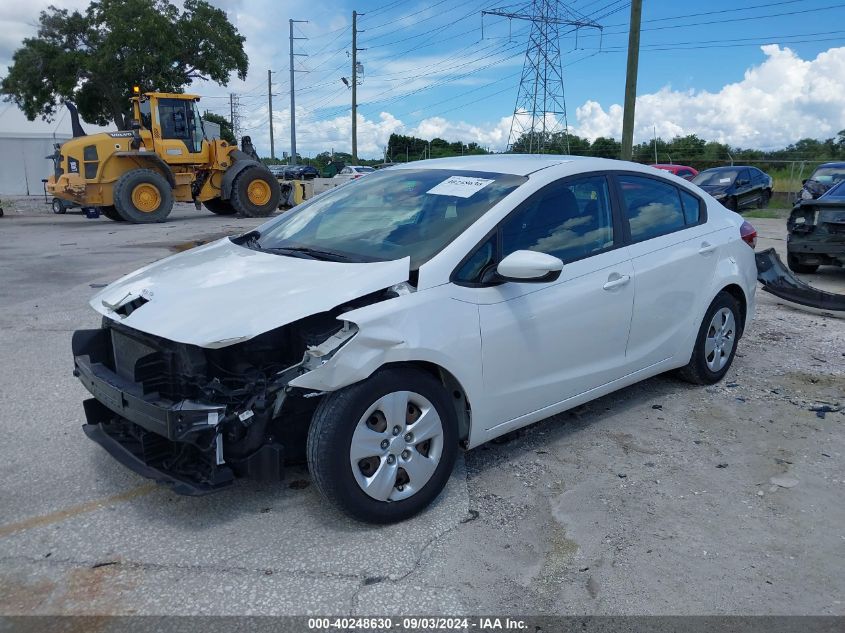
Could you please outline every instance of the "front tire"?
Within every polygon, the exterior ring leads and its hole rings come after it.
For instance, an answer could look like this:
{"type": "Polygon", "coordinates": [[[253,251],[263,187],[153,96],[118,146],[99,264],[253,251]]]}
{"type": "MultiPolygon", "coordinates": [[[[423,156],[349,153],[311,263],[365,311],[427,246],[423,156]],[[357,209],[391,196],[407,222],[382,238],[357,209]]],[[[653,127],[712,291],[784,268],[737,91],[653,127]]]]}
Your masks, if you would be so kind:
{"type": "Polygon", "coordinates": [[[135,169],[122,175],[115,184],[114,191],[114,201],[116,210],[124,220],[134,223],[151,223],[164,221],[171,212],[173,204],[173,193],[167,180],[158,173],[149,169],[135,169]]]}
{"type": "Polygon", "coordinates": [[[798,255],[788,254],[787,257],[787,264],[789,269],[795,273],[804,274],[810,274],[814,273],[819,269],[819,265],[814,265],[802,263],[802,259],[798,255]]]}
{"type": "Polygon", "coordinates": [[[741,313],[739,304],[733,296],[723,290],[716,296],[706,312],[698,333],[689,363],[678,372],[682,379],[695,384],[713,384],[721,380],[729,369],[735,356],[736,348],[741,331],[741,313]]]}
{"type": "Polygon", "coordinates": [[[457,419],[449,394],[435,378],[424,372],[410,368],[381,369],[368,379],[324,396],[314,415],[307,440],[308,466],[316,487],[327,500],[352,517],[365,522],[385,524],[404,520],[416,514],[432,502],[442,491],[452,471],[458,448],[457,419]]]}
{"type": "Polygon", "coordinates": [[[230,196],[230,201],[233,208],[240,214],[247,217],[266,217],[273,213],[278,207],[280,196],[279,183],[269,170],[255,165],[246,168],[235,177],[230,196]]]}
{"type": "Polygon", "coordinates": [[[730,197],[725,200],[723,204],[726,208],[737,213],[739,209],[737,199],[734,197],[730,197]]]}

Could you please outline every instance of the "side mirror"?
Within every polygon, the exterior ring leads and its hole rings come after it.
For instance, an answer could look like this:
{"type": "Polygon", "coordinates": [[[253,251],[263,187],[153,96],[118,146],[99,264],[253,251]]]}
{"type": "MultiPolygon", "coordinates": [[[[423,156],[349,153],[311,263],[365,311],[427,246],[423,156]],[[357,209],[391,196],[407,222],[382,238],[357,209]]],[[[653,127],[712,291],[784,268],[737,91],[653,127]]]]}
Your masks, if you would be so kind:
{"type": "Polygon", "coordinates": [[[558,258],[544,253],[527,250],[520,250],[512,253],[504,258],[498,265],[496,269],[498,280],[525,283],[540,283],[554,281],[559,277],[564,263],[558,258]]]}

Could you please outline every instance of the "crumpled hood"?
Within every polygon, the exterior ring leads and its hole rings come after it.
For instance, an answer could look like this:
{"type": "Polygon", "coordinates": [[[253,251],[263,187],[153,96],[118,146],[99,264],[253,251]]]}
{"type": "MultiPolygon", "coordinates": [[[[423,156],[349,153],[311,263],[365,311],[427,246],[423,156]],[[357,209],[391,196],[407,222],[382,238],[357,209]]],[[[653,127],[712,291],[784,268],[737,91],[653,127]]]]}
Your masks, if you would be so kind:
{"type": "Polygon", "coordinates": [[[699,187],[712,196],[713,195],[726,193],[729,188],[730,188],[730,184],[725,185],[723,184],[714,184],[712,185],[699,185],[699,187]]]}
{"type": "MultiPolygon", "coordinates": [[[[823,183],[809,178],[802,186],[802,190],[805,190],[812,195],[812,199],[817,199],[832,187],[834,183],[823,183]]],[[[800,191],[799,193],[799,201],[801,198],[800,191]]]]}
{"type": "Polygon", "coordinates": [[[160,260],[114,282],[93,297],[89,304],[98,312],[135,329],[170,340],[210,348],[223,347],[255,336],[313,314],[329,310],[346,302],[408,280],[410,259],[370,263],[329,262],[270,254],[239,246],[225,239],[160,260]],[[126,316],[121,315],[121,308],[134,301],[137,307],[126,316]]]}

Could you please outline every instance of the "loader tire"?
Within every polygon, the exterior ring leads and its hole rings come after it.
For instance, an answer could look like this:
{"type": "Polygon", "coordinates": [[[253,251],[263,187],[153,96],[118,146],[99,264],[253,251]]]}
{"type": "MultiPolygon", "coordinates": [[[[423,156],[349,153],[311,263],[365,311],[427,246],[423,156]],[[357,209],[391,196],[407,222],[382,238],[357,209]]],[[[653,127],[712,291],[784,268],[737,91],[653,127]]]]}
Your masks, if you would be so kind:
{"type": "Polygon", "coordinates": [[[121,222],[125,221],[123,217],[118,213],[114,205],[104,206],[100,208],[101,213],[106,217],[112,221],[121,222]]]}
{"type": "Polygon", "coordinates": [[[114,188],[114,195],[115,209],[124,220],[134,223],[152,223],[164,221],[171,212],[173,204],[173,193],[167,180],[157,172],[147,169],[136,169],[126,173],[119,178],[114,188]]]}
{"type": "Polygon", "coordinates": [[[269,170],[258,166],[250,166],[237,175],[233,183],[230,198],[231,205],[240,215],[248,217],[267,217],[277,209],[280,198],[280,190],[278,182],[269,170]]]}
{"type": "Polygon", "coordinates": [[[204,202],[203,204],[206,209],[217,215],[231,215],[236,213],[236,211],[233,207],[230,201],[225,201],[220,198],[214,198],[204,202]]]}

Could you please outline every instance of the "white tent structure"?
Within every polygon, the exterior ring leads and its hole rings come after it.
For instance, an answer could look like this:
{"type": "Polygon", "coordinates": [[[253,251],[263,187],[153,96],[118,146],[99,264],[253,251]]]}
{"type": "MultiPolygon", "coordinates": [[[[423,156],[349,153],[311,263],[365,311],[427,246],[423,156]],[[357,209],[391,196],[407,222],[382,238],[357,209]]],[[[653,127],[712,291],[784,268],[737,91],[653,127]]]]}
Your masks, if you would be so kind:
{"type": "Polygon", "coordinates": [[[54,143],[61,143],[71,137],[69,134],[57,134],[49,132],[8,132],[0,132],[0,195],[43,195],[43,179],[47,178],[52,171],[53,163],[45,157],[54,153],[54,143]]]}

